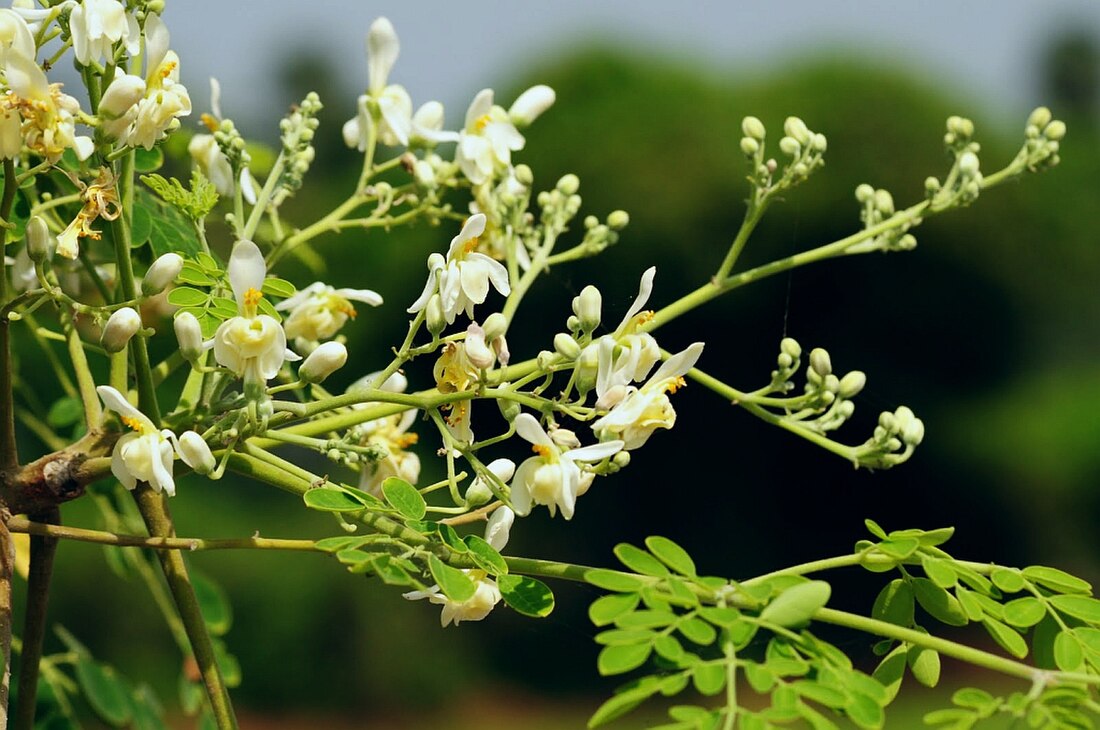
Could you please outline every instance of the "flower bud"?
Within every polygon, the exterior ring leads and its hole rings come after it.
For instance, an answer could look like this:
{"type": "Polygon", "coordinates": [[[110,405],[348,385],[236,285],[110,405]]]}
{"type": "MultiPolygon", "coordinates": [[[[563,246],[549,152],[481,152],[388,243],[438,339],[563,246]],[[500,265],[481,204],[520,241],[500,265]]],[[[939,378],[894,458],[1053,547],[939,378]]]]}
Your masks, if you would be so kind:
{"type": "Polygon", "coordinates": [[[931,195],[935,195],[941,188],[941,182],[934,176],[930,176],[925,179],[924,185],[926,194],[931,195]]]}
{"type": "Polygon", "coordinates": [[[858,185],[855,191],[855,196],[858,202],[865,203],[871,200],[875,194],[874,188],[868,184],[865,183],[858,185]]]}
{"type": "Polygon", "coordinates": [[[960,173],[968,177],[972,177],[979,172],[979,158],[973,153],[968,151],[962,154],[959,159],[959,169],[960,173]]]}
{"type": "Polygon", "coordinates": [[[823,377],[823,388],[830,393],[835,394],[839,391],[839,378],[834,374],[831,373],[823,377]]]}
{"type": "Polygon", "coordinates": [[[189,362],[195,361],[203,353],[203,337],[200,324],[195,316],[191,312],[182,311],[174,318],[174,329],[182,356],[189,362]]]}
{"type": "Polygon", "coordinates": [[[743,154],[749,157],[752,157],[756,155],[760,148],[759,142],[751,137],[743,137],[740,141],[740,148],[743,154]]]}
{"type": "Polygon", "coordinates": [[[142,325],[141,318],[137,311],[130,307],[124,307],[114,311],[104,327],[101,337],[101,343],[105,350],[110,353],[121,352],[125,348],[132,337],[140,330],[142,325]]]}
{"type": "Polygon", "coordinates": [[[536,85],[523,92],[515,101],[509,109],[508,114],[513,124],[521,128],[530,124],[554,104],[556,97],[554,90],[550,87],[545,85],[536,85]]]}
{"type": "Polygon", "coordinates": [[[558,182],[556,187],[558,191],[565,195],[575,195],[579,189],[580,182],[578,177],[574,174],[569,173],[562,177],[558,182]]]}
{"type": "Polygon", "coordinates": [[[466,505],[469,507],[477,507],[485,504],[492,500],[494,496],[487,484],[483,480],[479,479],[473,482],[467,490],[465,494],[466,505]]]}
{"type": "Polygon", "coordinates": [[[901,438],[904,443],[910,446],[918,446],[923,440],[925,431],[923,423],[920,419],[914,417],[905,427],[901,433],[901,438]]]}
{"type": "Polygon", "coordinates": [[[429,101],[420,106],[413,115],[412,120],[414,126],[428,130],[437,131],[442,129],[444,125],[445,114],[443,105],[437,101],[429,101]]]}
{"type": "Polygon", "coordinates": [[[814,372],[823,378],[832,372],[831,359],[828,352],[822,348],[814,348],[810,354],[810,365],[814,372]]]}
{"type": "Polygon", "coordinates": [[[495,359],[493,351],[487,346],[485,331],[476,323],[471,323],[468,327],[464,344],[466,354],[469,360],[476,368],[483,369],[491,367],[495,359]]]}
{"type": "Polygon", "coordinates": [[[1028,118],[1027,125],[1036,127],[1043,130],[1050,122],[1052,118],[1052,114],[1048,107],[1042,106],[1032,111],[1028,118]]]}
{"type": "Polygon", "coordinates": [[[790,356],[791,358],[796,359],[800,357],[802,353],[801,347],[797,341],[794,338],[784,337],[780,344],[781,353],[782,352],[790,356]]]}
{"type": "Polygon", "coordinates": [[[874,192],[874,207],[882,213],[886,215],[893,215],[895,208],[892,196],[888,191],[881,189],[874,192]]]}
{"type": "Polygon", "coordinates": [[[746,116],[742,121],[741,129],[745,136],[759,142],[764,140],[766,133],[763,123],[756,116],[746,116]]]}
{"type": "Polygon", "coordinates": [[[610,213],[607,218],[607,226],[616,231],[624,229],[629,223],[630,219],[629,214],[623,210],[615,210],[610,213]]]}
{"type": "Polygon", "coordinates": [[[811,133],[805,124],[800,118],[791,116],[787,118],[784,123],[784,131],[786,135],[795,139],[799,144],[804,145],[811,141],[811,133]]]}
{"type": "Polygon", "coordinates": [[[503,314],[498,312],[494,312],[487,317],[482,326],[484,330],[486,340],[491,342],[506,334],[508,325],[507,321],[503,314]]]}
{"type": "Polygon", "coordinates": [[[583,330],[590,331],[598,327],[601,321],[602,295],[595,286],[587,285],[573,301],[573,310],[576,315],[583,330]]]}
{"type": "Polygon", "coordinates": [[[28,257],[36,263],[40,263],[51,258],[55,246],[55,242],[43,218],[36,215],[29,220],[26,227],[27,247],[28,257]]]}
{"type": "Polygon", "coordinates": [[[514,401],[501,398],[496,400],[500,413],[505,420],[510,423],[514,421],[517,416],[521,413],[521,408],[520,404],[514,401]]]}
{"type": "Polygon", "coordinates": [[[790,355],[782,351],[777,357],[777,365],[781,370],[786,370],[792,367],[794,360],[790,355]]]}
{"type": "Polygon", "coordinates": [[[838,397],[845,399],[850,399],[856,396],[864,387],[866,383],[866,375],[860,371],[853,371],[846,374],[839,382],[838,397]]]}
{"type": "Polygon", "coordinates": [[[786,135],[780,141],[779,146],[781,151],[785,154],[791,157],[798,157],[801,152],[801,144],[795,139],[786,135]]]}
{"type": "Polygon", "coordinates": [[[179,436],[177,449],[181,459],[198,474],[208,475],[215,469],[216,463],[209,446],[197,431],[189,430],[179,436]]]}
{"type": "Polygon", "coordinates": [[[575,360],[580,354],[581,349],[577,342],[568,333],[557,333],[553,340],[555,351],[568,360],[575,360]]]}
{"type": "Polygon", "coordinates": [[[300,379],[308,383],[319,383],[323,381],[334,372],[342,367],[347,361],[347,349],[342,343],[331,341],[320,345],[308,356],[300,367],[298,374],[300,379]]]}
{"type": "Polygon", "coordinates": [[[812,136],[811,144],[814,150],[820,153],[824,153],[827,149],[827,138],[822,133],[817,133],[812,136]]]}
{"type": "Polygon", "coordinates": [[[429,299],[426,308],[426,323],[429,331],[435,338],[446,328],[447,324],[441,298],[439,294],[433,294],[429,299]]]}
{"type": "Polygon", "coordinates": [[[142,282],[142,293],[148,296],[158,294],[174,281],[181,271],[183,264],[183,258],[178,253],[166,253],[155,260],[149,268],[142,282]]]}
{"type": "Polygon", "coordinates": [[[1065,137],[1067,129],[1065,123],[1060,120],[1053,120],[1044,130],[1044,135],[1048,140],[1058,141],[1065,137]]]}
{"type": "Polygon", "coordinates": [[[631,457],[628,451],[623,450],[616,453],[612,458],[612,462],[621,469],[626,467],[630,463],[631,457]]]}

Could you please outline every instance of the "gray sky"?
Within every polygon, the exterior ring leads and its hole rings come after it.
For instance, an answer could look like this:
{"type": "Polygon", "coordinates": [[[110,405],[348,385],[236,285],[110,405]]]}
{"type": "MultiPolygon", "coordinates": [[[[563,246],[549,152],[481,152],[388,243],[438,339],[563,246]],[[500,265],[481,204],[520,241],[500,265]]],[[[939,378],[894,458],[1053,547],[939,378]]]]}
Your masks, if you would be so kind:
{"type": "MultiPolygon", "coordinates": [[[[1072,26],[1100,39],[1100,3],[1095,0],[926,0],[910,2],[860,0],[702,1],[692,2],[601,0],[414,2],[407,0],[287,2],[283,0],[168,0],[166,17],[197,111],[208,110],[207,76],[214,74],[221,80],[226,115],[252,119],[261,114],[273,122],[291,100],[272,96],[275,58],[304,43],[322,47],[338,65],[349,89],[366,86],[364,34],[374,16],[385,15],[395,24],[403,49],[390,81],[404,84],[417,104],[435,97],[449,106],[448,123],[457,124],[467,101],[477,89],[507,82],[515,72],[540,61],[547,54],[597,38],[694,63],[711,73],[719,69],[756,74],[785,59],[799,58],[820,49],[857,51],[898,64],[914,64],[964,95],[1021,114],[1037,103],[1033,62],[1049,33],[1072,26]]],[[[344,104],[351,114],[355,101],[324,99],[329,104],[344,104]]]]}

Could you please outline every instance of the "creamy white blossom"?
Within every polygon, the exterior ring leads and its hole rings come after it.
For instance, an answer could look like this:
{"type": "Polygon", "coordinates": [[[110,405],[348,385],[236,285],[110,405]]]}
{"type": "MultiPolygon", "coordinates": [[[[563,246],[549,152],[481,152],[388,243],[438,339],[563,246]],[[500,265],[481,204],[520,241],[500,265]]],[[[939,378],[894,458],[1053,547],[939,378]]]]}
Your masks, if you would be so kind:
{"type": "Polygon", "coordinates": [[[157,492],[163,490],[170,496],[175,495],[175,486],[172,473],[174,453],[172,441],[174,435],[169,429],[159,430],[149,418],[129,403],[119,391],[110,386],[97,386],[97,391],[106,408],[115,412],[126,426],[134,431],[118,438],[112,452],[111,471],[125,488],[132,490],[140,480],[146,482],[157,492]]]}
{"type": "MultiPolygon", "coordinates": [[[[403,412],[359,424],[355,431],[361,446],[371,445],[385,449],[386,455],[373,463],[361,463],[359,488],[381,498],[381,482],[390,477],[397,477],[411,484],[415,484],[419,477],[421,463],[417,454],[407,449],[418,441],[418,434],[407,432],[417,418],[417,409],[410,409],[403,412]]],[[[407,379],[401,373],[393,373],[379,388],[389,392],[404,392],[407,387],[407,379]]],[[[348,388],[348,394],[371,386],[380,373],[375,372],[359,379],[348,388]]],[[[353,408],[365,408],[367,404],[355,404],[353,408]]]]}
{"type": "Polygon", "coordinates": [[[113,57],[113,46],[120,41],[125,43],[127,52],[132,55],[137,54],[140,50],[140,29],[134,15],[126,13],[124,5],[117,0],[82,0],[71,12],[69,22],[74,54],[78,62],[83,65],[102,62],[104,58],[113,57]]]}
{"type": "Polygon", "coordinates": [[[232,289],[237,302],[239,315],[223,322],[215,332],[213,347],[216,361],[244,379],[247,384],[265,383],[276,375],[285,360],[300,359],[287,349],[285,332],[278,322],[270,316],[258,313],[258,305],[263,296],[261,292],[266,272],[266,266],[262,253],[252,241],[242,240],[235,244],[227,268],[232,289]]]}
{"type": "Polygon", "coordinates": [[[464,127],[459,134],[455,158],[465,176],[476,186],[489,180],[499,169],[507,169],[511,164],[511,152],[523,149],[525,141],[504,109],[493,104],[493,91],[485,88],[476,95],[467,110],[464,127]]]}
{"type": "Polygon", "coordinates": [[[435,252],[428,259],[429,276],[421,296],[407,309],[409,313],[419,312],[426,307],[431,296],[438,291],[441,297],[444,315],[448,324],[452,324],[460,311],[472,319],[474,306],[485,302],[491,284],[500,294],[507,296],[511,290],[506,268],[499,262],[484,254],[477,252],[478,238],[484,233],[486,222],[485,215],[479,213],[468,218],[460,233],[452,239],[446,258],[435,252]]]}
{"type": "Polygon", "coordinates": [[[383,302],[382,296],[372,290],[345,288],[338,289],[320,282],[315,282],[275,306],[278,311],[290,311],[284,324],[287,337],[293,338],[298,349],[308,349],[318,342],[332,337],[342,328],[349,318],[355,318],[357,313],[352,301],[379,307],[383,302]]]}
{"type": "Polygon", "coordinates": [[[676,413],[667,395],[684,385],[683,377],[696,363],[703,350],[703,343],[694,343],[683,351],[669,358],[658,369],[641,387],[627,386],[621,398],[609,412],[592,424],[592,429],[601,440],[616,439],[623,441],[623,449],[632,450],[643,446],[657,428],[671,429],[676,422],[676,413]]]}
{"type": "MultiPolygon", "coordinates": [[[[8,112],[17,112],[22,120],[22,143],[33,152],[55,163],[66,149],[73,149],[79,160],[87,159],[94,150],[94,142],[89,136],[76,136],[75,119],[80,110],[76,99],[60,91],[61,84],[51,84],[32,54],[28,56],[18,50],[21,44],[16,33],[4,59],[4,66],[7,82],[11,92],[0,103],[8,112]]],[[[4,140],[2,146],[5,153],[9,152],[12,145],[10,140],[4,140]]],[[[10,131],[14,125],[9,119],[2,131],[10,131]]]]}
{"type": "Polygon", "coordinates": [[[574,434],[564,429],[556,429],[553,438],[534,417],[526,413],[520,413],[514,421],[517,434],[532,444],[537,455],[526,460],[519,466],[512,483],[511,498],[513,508],[518,515],[527,516],[534,505],[545,505],[553,516],[559,508],[566,520],[571,519],[574,513],[576,499],[587,490],[592,478],[591,472],[583,475],[578,463],[597,462],[612,456],[624,447],[622,440],[610,440],[580,448],[574,434]]]}
{"type": "Polygon", "coordinates": [[[513,103],[508,112],[509,119],[518,127],[523,127],[530,124],[554,104],[557,96],[551,87],[544,85],[536,85],[523,92],[513,103]]]}

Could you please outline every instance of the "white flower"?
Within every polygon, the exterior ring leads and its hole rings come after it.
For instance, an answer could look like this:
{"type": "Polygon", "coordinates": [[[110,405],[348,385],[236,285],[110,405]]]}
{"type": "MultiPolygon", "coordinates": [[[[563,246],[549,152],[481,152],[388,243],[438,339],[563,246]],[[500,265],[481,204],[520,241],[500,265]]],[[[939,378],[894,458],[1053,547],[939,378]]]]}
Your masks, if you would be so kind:
{"type": "Polygon", "coordinates": [[[383,303],[382,297],[372,290],[344,288],[338,289],[320,282],[316,282],[276,305],[277,310],[290,312],[284,325],[288,339],[293,337],[299,349],[307,349],[319,341],[330,338],[342,328],[349,318],[356,318],[356,312],[352,300],[377,307],[383,303]]]}
{"type": "Polygon", "coordinates": [[[207,475],[214,471],[216,463],[210,448],[201,435],[190,429],[179,436],[176,446],[180,458],[197,473],[207,475]]]}
{"type": "Polygon", "coordinates": [[[194,314],[187,311],[181,311],[175,317],[173,324],[181,355],[189,362],[195,361],[207,348],[202,336],[201,326],[194,314]]]}
{"type": "MultiPolygon", "coordinates": [[[[89,136],[77,136],[75,132],[75,118],[80,110],[76,99],[60,92],[60,84],[50,84],[45,74],[35,61],[33,55],[28,56],[18,50],[21,42],[16,37],[4,58],[6,77],[11,93],[3,99],[2,106],[9,111],[17,110],[22,119],[23,143],[35,153],[55,163],[66,149],[72,148],[80,160],[87,159],[94,150],[94,142],[89,136]]],[[[11,145],[5,139],[4,148],[7,153],[11,145]]]]}
{"type": "Polygon", "coordinates": [[[261,291],[266,273],[266,266],[262,254],[252,241],[242,240],[235,244],[227,267],[231,285],[238,305],[239,315],[223,322],[215,332],[213,348],[216,361],[244,379],[247,384],[265,383],[276,375],[285,360],[294,360],[299,358],[287,350],[285,333],[277,321],[268,315],[258,314],[258,305],[262,297],[261,291]]]}
{"type": "Polygon", "coordinates": [[[536,85],[526,90],[517,98],[508,111],[508,116],[517,127],[524,127],[529,125],[554,104],[557,96],[551,87],[544,85],[536,85]]]}
{"type": "Polygon", "coordinates": [[[117,0],[83,0],[72,11],[70,17],[70,29],[74,53],[78,62],[86,66],[94,62],[100,62],[107,57],[113,57],[112,46],[120,41],[125,41],[128,53],[133,55],[140,51],[140,30],[134,15],[126,13],[123,5],[117,0]]]}
{"type": "Polygon", "coordinates": [[[158,430],[151,420],[130,404],[118,390],[109,386],[99,386],[96,390],[106,407],[118,414],[123,423],[135,432],[122,435],[115,444],[112,454],[111,471],[123,486],[130,490],[134,489],[138,481],[146,481],[157,493],[163,489],[169,496],[175,495],[175,486],[172,473],[174,452],[172,442],[174,435],[169,429],[158,430]]]}
{"type": "Polygon", "coordinates": [[[36,47],[32,31],[25,19],[12,9],[0,8],[0,61],[5,61],[10,54],[18,55],[33,60],[36,54],[36,47]]]}
{"type": "Polygon", "coordinates": [[[142,280],[142,293],[149,296],[157,294],[164,290],[168,285],[173,283],[181,271],[184,261],[178,253],[170,252],[162,255],[153,261],[142,280]]]}
{"type": "MultiPolygon", "coordinates": [[[[464,342],[447,342],[433,368],[433,372],[439,392],[447,394],[471,390],[476,384],[479,378],[479,368],[470,360],[464,342]]],[[[455,438],[463,442],[472,443],[474,439],[471,423],[471,400],[460,400],[450,404],[450,413],[445,420],[455,438]]]]}
{"type": "Polygon", "coordinates": [[[125,349],[132,338],[142,327],[142,320],[140,314],[134,309],[130,307],[122,307],[111,314],[103,329],[101,337],[101,344],[108,353],[117,353],[125,349]]]}
{"type": "MultiPolygon", "coordinates": [[[[501,599],[502,595],[495,581],[487,577],[486,572],[479,570],[463,570],[475,583],[475,590],[472,597],[462,602],[454,601],[445,596],[436,584],[424,591],[412,591],[402,595],[409,600],[429,599],[431,603],[442,605],[441,624],[444,628],[452,623],[457,626],[463,621],[478,621],[484,619],[501,599]]],[[[485,540],[498,551],[505,547],[515,515],[508,507],[501,507],[495,511],[488,521],[485,532],[485,540]]]]}
{"type": "Polygon", "coordinates": [[[468,506],[475,506],[487,503],[494,497],[494,493],[488,484],[494,480],[498,485],[507,485],[514,475],[517,466],[512,460],[505,458],[497,458],[485,466],[490,475],[482,474],[478,475],[464,494],[468,506]]]}
{"type": "Polygon", "coordinates": [[[468,218],[460,233],[453,238],[446,258],[435,252],[428,259],[429,276],[425,288],[420,296],[408,309],[408,313],[415,313],[425,308],[431,296],[438,291],[441,296],[444,314],[448,324],[453,323],[458,313],[464,311],[468,317],[473,318],[474,305],[483,303],[488,295],[490,284],[502,295],[506,296],[511,292],[507,271],[501,263],[484,254],[477,252],[478,238],[484,232],[486,221],[485,215],[479,213],[468,218]]]}
{"type": "Polygon", "coordinates": [[[477,94],[468,108],[463,129],[459,134],[455,160],[471,183],[478,185],[487,181],[499,169],[509,168],[511,161],[511,152],[523,149],[525,141],[503,108],[493,104],[493,90],[485,89],[477,94]]]}
{"type": "Polygon", "coordinates": [[[512,482],[511,499],[516,515],[527,516],[534,505],[546,505],[553,517],[559,507],[566,520],[571,519],[574,513],[576,498],[586,490],[591,481],[590,473],[583,478],[578,462],[596,462],[614,455],[624,447],[623,441],[612,440],[579,448],[561,448],[560,442],[569,447],[576,443],[576,436],[560,428],[555,434],[557,441],[548,434],[534,417],[522,412],[514,422],[518,434],[532,444],[537,456],[526,459],[519,467],[512,482]]]}
{"type": "Polygon", "coordinates": [[[188,152],[197,166],[212,183],[219,194],[225,196],[233,195],[235,188],[235,178],[229,160],[221,150],[212,134],[195,134],[191,139],[188,145],[188,152]]]}
{"type": "MultiPolygon", "coordinates": [[[[411,484],[415,484],[419,478],[420,462],[418,455],[406,449],[418,441],[418,434],[406,432],[416,419],[417,409],[410,409],[400,413],[367,422],[357,427],[356,432],[361,446],[374,445],[386,450],[386,456],[374,463],[363,463],[360,468],[360,489],[381,497],[381,483],[389,477],[397,477],[411,484]]],[[[404,392],[407,386],[407,379],[399,373],[393,373],[379,389],[390,392],[404,392]]],[[[346,392],[351,393],[358,389],[369,388],[380,373],[369,373],[351,385],[346,392]]],[[[356,404],[352,408],[364,408],[367,404],[356,404]]]]}
{"type": "Polygon", "coordinates": [[[593,430],[601,440],[613,438],[622,441],[624,450],[632,450],[643,446],[657,428],[671,429],[675,423],[676,414],[667,395],[684,385],[683,377],[696,363],[703,349],[703,343],[697,342],[670,358],[639,388],[628,386],[624,395],[610,411],[592,424],[593,430]]]}
{"type": "Polygon", "coordinates": [[[107,132],[124,145],[149,149],[167,133],[179,126],[178,118],[191,114],[191,101],[187,90],[179,81],[179,58],[174,51],[169,50],[169,32],[160,17],[150,13],[145,22],[145,45],[146,69],[144,78],[131,74],[118,73],[103,95],[108,101],[105,117],[107,132]],[[112,97],[112,90],[117,83],[120,89],[112,97]],[[125,101],[132,101],[129,107],[125,107],[125,101]]]}
{"type": "Polygon", "coordinates": [[[335,371],[343,367],[347,360],[348,354],[345,345],[339,342],[326,342],[312,351],[299,368],[299,377],[302,381],[315,384],[322,382],[335,371]]]}

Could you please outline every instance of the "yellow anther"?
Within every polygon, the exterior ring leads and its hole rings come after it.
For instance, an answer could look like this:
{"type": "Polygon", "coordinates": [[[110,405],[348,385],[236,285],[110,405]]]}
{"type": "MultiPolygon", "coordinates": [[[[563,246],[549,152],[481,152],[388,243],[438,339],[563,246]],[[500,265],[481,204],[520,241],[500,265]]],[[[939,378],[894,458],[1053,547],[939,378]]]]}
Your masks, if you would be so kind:
{"type": "Polygon", "coordinates": [[[166,79],[174,71],[178,64],[174,62],[170,62],[162,64],[158,72],[161,79],[166,79]]]}
{"type": "Polygon", "coordinates": [[[344,314],[350,318],[355,319],[357,315],[357,312],[353,305],[346,301],[336,304],[336,310],[344,314]]]}
{"type": "Polygon", "coordinates": [[[474,125],[478,132],[482,132],[487,124],[491,121],[490,114],[485,114],[475,120],[474,125]]]}
{"type": "Polygon", "coordinates": [[[212,133],[217,131],[219,127],[218,121],[211,115],[207,113],[203,113],[200,118],[201,121],[208,129],[212,133]]]}
{"type": "Polygon", "coordinates": [[[666,393],[673,394],[681,388],[686,387],[686,382],[683,377],[679,377],[674,380],[670,380],[665,386],[666,393]]]}
{"type": "Polygon", "coordinates": [[[638,314],[636,319],[639,324],[644,324],[654,319],[656,313],[652,310],[647,310],[638,314]]]}
{"type": "Polygon", "coordinates": [[[539,444],[533,444],[532,447],[532,451],[542,457],[549,457],[551,452],[550,446],[539,444]]]}
{"type": "Polygon", "coordinates": [[[129,416],[121,416],[120,419],[126,426],[135,431],[141,431],[143,426],[141,420],[135,417],[129,416]]]}
{"type": "Polygon", "coordinates": [[[407,433],[398,436],[392,440],[398,448],[406,448],[418,442],[419,438],[418,434],[414,433],[407,433]]]}
{"type": "Polygon", "coordinates": [[[479,243],[479,237],[475,236],[468,240],[465,244],[463,248],[463,252],[468,254],[473,251],[478,247],[479,243]]]}
{"type": "Polygon", "coordinates": [[[245,306],[249,307],[253,307],[257,306],[263,297],[262,292],[252,287],[250,287],[245,293],[243,299],[245,306]]]}

